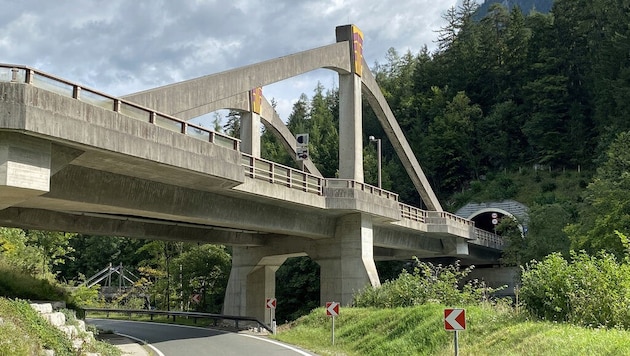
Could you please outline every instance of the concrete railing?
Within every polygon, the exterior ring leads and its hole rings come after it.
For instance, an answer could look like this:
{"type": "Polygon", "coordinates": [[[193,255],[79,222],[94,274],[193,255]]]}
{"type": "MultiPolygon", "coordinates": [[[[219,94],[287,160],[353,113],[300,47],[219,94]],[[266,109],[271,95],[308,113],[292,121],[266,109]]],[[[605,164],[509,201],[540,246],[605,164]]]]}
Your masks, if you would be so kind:
{"type": "Polygon", "coordinates": [[[0,82],[24,83],[68,97],[76,99],[104,109],[113,111],[134,119],[150,123],[163,128],[232,149],[239,150],[240,140],[179,119],[172,116],[157,112],[146,107],[93,90],[29,67],[4,64],[0,64],[0,82]]]}
{"type": "Polygon", "coordinates": [[[436,212],[438,211],[428,211],[428,219],[435,219],[455,222],[461,224],[466,225],[470,227],[474,227],[474,221],[470,220],[448,212],[444,211],[436,212]]]}
{"type": "Polygon", "coordinates": [[[428,212],[419,208],[409,205],[402,203],[398,203],[401,211],[401,217],[404,219],[422,223],[426,223],[428,212]]]}
{"type": "Polygon", "coordinates": [[[505,243],[503,238],[499,235],[477,228],[475,228],[474,233],[475,241],[470,241],[473,243],[484,246],[497,249],[503,249],[505,243]]]}
{"type": "Polygon", "coordinates": [[[319,195],[323,195],[323,178],[264,159],[254,157],[248,154],[242,153],[242,164],[245,170],[245,176],[251,178],[257,179],[310,193],[319,195]]]}
{"type": "Polygon", "coordinates": [[[336,179],[330,178],[325,180],[325,187],[332,188],[346,188],[355,189],[359,190],[391,200],[398,201],[398,194],[364,183],[352,180],[344,179],[336,179]]]}

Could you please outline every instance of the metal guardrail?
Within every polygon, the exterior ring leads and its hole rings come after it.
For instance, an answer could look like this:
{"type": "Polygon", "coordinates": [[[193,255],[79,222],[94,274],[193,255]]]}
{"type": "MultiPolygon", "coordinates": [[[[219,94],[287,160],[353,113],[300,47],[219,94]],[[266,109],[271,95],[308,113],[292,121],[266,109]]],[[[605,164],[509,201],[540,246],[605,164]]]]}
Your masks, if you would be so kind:
{"type": "Polygon", "coordinates": [[[216,314],[196,312],[165,311],[159,310],[154,310],[136,309],[132,310],[124,309],[102,308],[81,308],[84,314],[83,317],[87,319],[88,312],[106,313],[108,318],[110,313],[127,314],[130,319],[132,314],[145,315],[149,315],[152,321],[155,315],[172,317],[174,322],[177,317],[193,319],[195,323],[197,319],[212,319],[214,322],[214,326],[218,326],[218,322],[222,320],[230,320],[234,321],[235,328],[239,329],[239,321],[246,321],[255,323],[260,326],[273,333],[273,329],[268,326],[257,318],[244,316],[236,316],[216,314]]]}
{"type": "Polygon", "coordinates": [[[109,110],[116,112],[131,118],[150,123],[163,128],[232,149],[239,150],[240,140],[185,121],[166,114],[161,113],[126,100],[114,97],[109,95],[77,84],[41,71],[25,66],[5,64],[0,64],[0,82],[23,83],[54,92],[60,95],[78,100],[109,110]]]}

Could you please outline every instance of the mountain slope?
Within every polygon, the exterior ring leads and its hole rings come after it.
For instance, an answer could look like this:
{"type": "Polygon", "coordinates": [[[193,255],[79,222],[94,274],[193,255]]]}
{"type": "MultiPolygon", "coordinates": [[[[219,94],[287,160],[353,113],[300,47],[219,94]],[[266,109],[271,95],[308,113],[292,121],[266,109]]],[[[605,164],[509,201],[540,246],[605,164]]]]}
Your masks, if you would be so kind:
{"type": "Polygon", "coordinates": [[[542,13],[550,13],[554,0],[486,0],[480,7],[478,11],[478,16],[481,18],[487,14],[489,9],[493,4],[497,3],[501,4],[509,9],[511,9],[516,6],[520,7],[523,13],[524,14],[528,14],[532,11],[536,11],[542,13]]]}

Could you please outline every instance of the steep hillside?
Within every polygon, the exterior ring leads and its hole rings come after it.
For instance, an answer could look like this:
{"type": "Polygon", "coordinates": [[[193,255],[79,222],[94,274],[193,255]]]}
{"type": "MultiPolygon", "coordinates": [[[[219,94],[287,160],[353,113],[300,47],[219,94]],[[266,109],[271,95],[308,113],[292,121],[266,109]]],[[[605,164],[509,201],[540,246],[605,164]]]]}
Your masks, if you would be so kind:
{"type": "Polygon", "coordinates": [[[482,18],[488,11],[491,5],[498,3],[502,4],[510,9],[516,6],[520,7],[520,8],[524,14],[528,14],[533,10],[542,13],[550,13],[554,0],[487,0],[479,7],[478,14],[479,18],[482,18]]]}

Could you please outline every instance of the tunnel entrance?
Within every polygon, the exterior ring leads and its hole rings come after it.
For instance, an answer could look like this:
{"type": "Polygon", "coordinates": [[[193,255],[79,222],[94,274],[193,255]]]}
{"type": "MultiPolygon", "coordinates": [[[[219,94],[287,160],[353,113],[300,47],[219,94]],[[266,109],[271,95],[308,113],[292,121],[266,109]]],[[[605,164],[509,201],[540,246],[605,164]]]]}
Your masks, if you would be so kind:
{"type": "Polygon", "coordinates": [[[489,232],[496,233],[496,226],[500,223],[502,218],[506,216],[505,214],[498,211],[487,211],[475,216],[470,219],[475,222],[475,226],[478,228],[489,232]]]}

